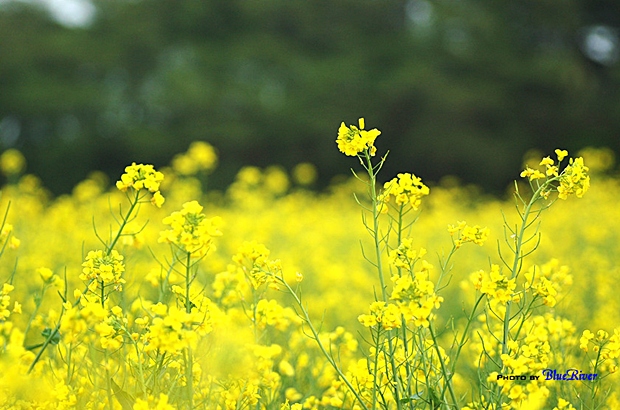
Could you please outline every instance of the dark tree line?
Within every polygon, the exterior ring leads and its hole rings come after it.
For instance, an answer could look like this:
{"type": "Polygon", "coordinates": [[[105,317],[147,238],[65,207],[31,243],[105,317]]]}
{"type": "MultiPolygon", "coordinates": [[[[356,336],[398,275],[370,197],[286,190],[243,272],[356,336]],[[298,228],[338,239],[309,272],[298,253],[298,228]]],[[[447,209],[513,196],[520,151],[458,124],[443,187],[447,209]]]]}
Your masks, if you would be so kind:
{"type": "Polygon", "coordinates": [[[340,122],[354,123],[363,115],[368,125],[384,131],[377,143],[380,152],[391,149],[386,178],[399,171],[413,172],[432,182],[450,173],[499,193],[518,172],[523,154],[532,147],[549,152],[558,147],[576,150],[586,146],[607,146],[620,153],[620,83],[618,29],[620,25],[620,3],[614,1],[558,0],[497,1],[493,0],[323,0],[301,1],[279,0],[250,1],[244,0],[151,0],[133,1],[95,0],[96,14],[90,26],[68,28],[50,18],[45,10],[20,2],[0,2],[0,148],[16,147],[24,152],[29,162],[28,171],[40,176],[55,193],[66,192],[92,169],[104,170],[114,177],[131,161],[166,164],[174,154],[184,151],[192,140],[207,140],[219,149],[222,163],[213,178],[215,187],[225,187],[242,164],[265,165],[279,163],[290,169],[296,163],[309,161],[317,164],[323,183],[349,168],[334,144],[340,122]]]}

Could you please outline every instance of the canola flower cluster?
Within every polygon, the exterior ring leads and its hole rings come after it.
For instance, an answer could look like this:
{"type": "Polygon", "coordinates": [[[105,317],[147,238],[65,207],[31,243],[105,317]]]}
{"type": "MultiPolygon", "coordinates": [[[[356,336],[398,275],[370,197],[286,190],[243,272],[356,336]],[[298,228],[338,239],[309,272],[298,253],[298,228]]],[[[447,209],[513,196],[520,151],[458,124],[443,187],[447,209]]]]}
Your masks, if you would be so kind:
{"type": "Polygon", "coordinates": [[[531,181],[545,179],[558,180],[559,184],[548,187],[541,192],[546,199],[552,191],[556,190],[558,194],[558,198],[565,200],[572,194],[581,199],[588,190],[590,186],[590,177],[588,174],[589,168],[584,165],[584,161],[582,157],[574,158],[569,158],[569,164],[560,172],[560,164],[568,155],[567,150],[555,149],[558,162],[557,166],[554,160],[548,156],[542,159],[539,166],[545,166],[545,171],[530,168],[529,166],[521,173],[521,177],[527,178],[531,181]]]}
{"type": "Polygon", "coordinates": [[[218,163],[214,148],[203,142],[194,143],[168,167],[131,164],[111,190],[99,173],[76,185],[73,195],[52,199],[33,175],[23,175],[26,160],[15,150],[0,154],[0,168],[7,178],[0,204],[6,212],[0,233],[0,408],[15,409],[296,409],[563,409],[620,407],[618,368],[620,348],[620,306],[613,288],[620,271],[614,263],[620,240],[609,224],[619,219],[620,182],[604,175],[614,161],[609,151],[589,149],[572,159],[564,149],[525,167],[512,200],[480,200],[472,190],[452,185],[426,186],[418,176],[404,171],[391,180],[377,174],[375,141],[381,133],[360,119],[356,126],[339,126],[337,148],[347,156],[357,156],[369,178],[353,178],[320,195],[304,190],[313,172],[308,162],[293,170],[293,182],[281,168],[244,168],[226,193],[204,191],[205,175],[218,163]],[[562,373],[572,368],[599,377],[570,385],[531,377],[551,368],[562,373]],[[358,203],[366,212],[360,222],[358,203]],[[554,201],[574,197],[581,201],[554,201]],[[354,201],[368,194],[369,201],[354,201]]]}
{"type": "Polygon", "coordinates": [[[199,258],[205,256],[208,252],[214,248],[213,238],[222,235],[218,228],[220,222],[220,218],[207,218],[202,212],[203,207],[195,200],[183,204],[182,211],[176,211],[162,221],[165,225],[169,225],[170,229],[161,232],[159,241],[172,244],[182,249],[186,252],[193,258],[199,258]]]}
{"type": "Polygon", "coordinates": [[[376,148],[374,145],[376,138],[380,135],[380,131],[376,129],[369,130],[365,130],[365,122],[364,118],[360,118],[358,122],[358,126],[353,125],[347,126],[343,121],[338,131],[338,137],[336,141],[341,152],[348,156],[355,156],[367,150],[370,155],[374,156],[376,152],[376,148]]]}
{"type": "Polygon", "coordinates": [[[132,189],[139,192],[140,190],[145,189],[152,193],[151,202],[158,207],[162,206],[165,200],[159,191],[159,187],[164,178],[163,173],[156,171],[152,165],[137,164],[133,162],[133,164],[125,168],[125,173],[122,175],[120,180],[116,182],[116,186],[119,190],[124,192],[130,189],[132,189]]]}
{"type": "MultiPolygon", "coordinates": [[[[80,279],[84,281],[93,280],[97,280],[109,285],[110,284],[121,284],[125,282],[121,276],[125,269],[123,261],[124,257],[115,250],[112,250],[109,255],[105,255],[101,249],[96,251],[90,251],[87,256],[85,261],[82,265],[83,269],[80,279]]],[[[46,271],[45,275],[49,275],[48,271],[46,271]]]]}
{"type": "Polygon", "coordinates": [[[428,187],[422,183],[421,179],[410,173],[399,173],[397,177],[385,183],[383,189],[383,193],[377,196],[379,203],[379,211],[382,213],[388,213],[388,204],[392,196],[397,206],[401,207],[409,204],[413,210],[418,210],[423,197],[429,195],[430,191],[428,187]]]}

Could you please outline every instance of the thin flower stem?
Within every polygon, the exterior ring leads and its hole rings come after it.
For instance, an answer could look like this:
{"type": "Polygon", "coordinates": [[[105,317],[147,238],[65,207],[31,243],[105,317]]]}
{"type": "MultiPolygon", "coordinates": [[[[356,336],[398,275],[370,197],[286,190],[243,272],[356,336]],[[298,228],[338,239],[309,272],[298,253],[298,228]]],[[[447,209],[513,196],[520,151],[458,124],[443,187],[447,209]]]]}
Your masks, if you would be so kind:
{"type": "Polygon", "coordinates": [[[376,259],[376,264],[381,287],[382,300],[387,303],[388,299],[381,259],[381,247],[379,235],[379,217],[376,190],[376,174],[374,174],[370,155],[366,152],[365,158],[367,162],[365,167],[368,172],[370,180],[369,192],[372,203],[373,225],[373,236],[376,259]]]}
{"type": "MultiPolygon", "coordinates": [[[[369,176],[369,193],[372,203],[373,227],[373,236],[376,259],[376,265],[380,282],[382,299],[386,303],[388,303],[388,298],[382,263],[381,239],[379,233],[379,219],[378,204],[376,188],[376,176],[369,152],[367,149],[364,153],[366,161],[365,167],[369,176]]],[[[394,387],[395,399],[397,404],[397,408],[401,409],[401,391],[402,387],[400,380],[397,376],[397,367],[392,353],[390,356],[390,365],[395,379],[394,387]]],[[[388,344],[390,352],[394,351],[392,338],[388,336],[388,344]]]]}
{"type": "MultiPolygon", "coordinates": [[[[63,316],[66,311],[64,305],[59,318],[57,324],[43,343],[35,358],[29,367],[28,373],[29,375],[40,360],[43,354],[54,338],[58,336],[63,316]]],[[[110,255],[115,245],[121,236],[124,229],[134,209],[139,202],[140,197],[139,192],[141,191],[136,191],[136,195],[130,206],[129,211],[123,219],[116,236],[108,247],[107,245],[106,256],[110,255]]],[[[96,279],[91,279],[86,285],[85,289],[82,293],[72,305],[72,307],[78,306],[83,295],[87,293],[91,284],[96,279]]],[[[65,281],[65,287],[66,285],[66,279],[65,281]]],[[[103,304],[103,297],[102,302],[103,304]]]]}
{"type": "MultiPolygon", "coordinates": [[[[188,343],[186,358],[186,374],[187,400],[187,409],[193,409],[193,365],[192,348],[188,343]]],[[[186,251],[186,272],[185,305],[187,314],[191,314],[191,309],[192,309],[190,297],[190,291],[191,281],[190,277],[191,273],[191,253],[186,251]]]]}
{"type": "Polygon", "coordinates": [[[303,314],[302,318],[307,325],[311,332],[313,337],[322,353],[327,360],[351,392],[355,397],[357,401],[364,410],[369,410],[362,398],[340,368],[333,357],[327,350],[321,341],[319,335],[310,318],[307,310],[303,305],[301,300],[297,294],[281,276],[279,280],[293,298],[303,314]]]}
{"type": "MultiPolygon", "coordinates": [[[[379,351],[378,347],[380,339],[380,328],[377,328],[376,336],[376,340],[373,340],[375,347],[374,367],[373,371],[373,375],[376,375],[378,373],[379,351]]],[[[377,396],[377,385],[376,380],[373,382],[372,397],[372,409],[374,410],[376,409],[377,399],[376,394],[377,396]]],[[[372,335],[372,329],[371,332],[372,335]]]]}
{"type": "MultiPolygon", "coordinates": [[[[511,280],[516,278],[520,270],[519,266],[522,262],[523,257],[522,252],[523,241],[527,227],[531,224],[527,223],[533,206],[541,197],[541,193],[553,179],[552,179],[541,185],[534,193],[528,204],[526,206],[521,217],[520,227],[515,239],[514,258],[511,273],[511,280]]],[[[506,309],[504,317],[502,344],[502,354],[508,354],[508,349],[507,345],[509,336],[512,302],[508,301],[506,305],[506,309]]]]}
{"type": "Polygon", "coordinates": [[[458,344],[457,350],[452,363],[452,367],[450,371],[450,377],[449,379],[450,381],[456,369],[456,365],[462,349],[466,343],[467,338],[469,329],[474,319],[476,311],[481,301],[485,298],[485,294],[481,294],[477,300],[467,320],[466,326],[461,337],[461,339],[458,344]]]}
{"type": "Polygon", "coordinates": [[[111,245],[107,245],[106,256],[109,256],[114,248],[115,245],[122,235],[123,231],[125,227],[129,221],[132,213],[135,208],[138,204],[140,199],[140,192],[141,191],[137,190],[133,201],[131,201],[129,210],[125,217],[123,217],[117,234],[110,244],[111,245]]]}

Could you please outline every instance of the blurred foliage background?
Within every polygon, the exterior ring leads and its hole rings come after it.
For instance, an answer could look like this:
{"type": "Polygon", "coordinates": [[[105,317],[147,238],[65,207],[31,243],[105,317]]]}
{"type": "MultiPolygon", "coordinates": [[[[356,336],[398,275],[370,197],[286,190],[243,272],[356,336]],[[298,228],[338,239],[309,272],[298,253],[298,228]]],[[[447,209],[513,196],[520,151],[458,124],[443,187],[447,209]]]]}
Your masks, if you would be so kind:
{"type": "Polygon", "coordinates": [[[547,153],[560,146],[573,151],[586,146],[605,146],[620,151],[620,41],[620,3],[615,0],[322,0],[302,1],[280,0],[75,0],[63,17],[41,3],[1,0],[0,5],[0,149],[17,148],[28,158],[28,172],[38,175],[55,194],[67,192],[92,170],[102,170],[115,179],[131,161],[164,165],[196,139],[210,142],[220,151],[220,168],[211,178],[211,187],[227,187],[241,166],[279,164],[290,170],[298,162],[313,162],[319,170],[319,188],[348,169],[334,143],[340,121],[353,124],[363,115],[369,128],[378,127],[384,134],[376,141],[380,153],[391,148],[386,180],[397,172],[413,172],[430,182],[450,173],[498,194],[517,176],[526,150],[537,147],[547,153]]]}

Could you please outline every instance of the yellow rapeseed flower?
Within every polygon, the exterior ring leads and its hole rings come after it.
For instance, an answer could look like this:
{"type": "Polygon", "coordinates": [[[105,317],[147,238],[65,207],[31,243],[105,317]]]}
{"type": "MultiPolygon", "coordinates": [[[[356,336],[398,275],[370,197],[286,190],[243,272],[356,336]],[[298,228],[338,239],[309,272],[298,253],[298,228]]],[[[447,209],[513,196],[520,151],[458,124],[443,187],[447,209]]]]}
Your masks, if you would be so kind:
{"type": "Polygon", "coordinates": [[[200,171],[209,171],[216,167],[218,158],[214,148],[209,144],[203,141],[195,141],[190,146],[187,152],[183,154],[176,155],[173,159],[171,164],[175,172],[181,175],[187,176],[196,174],[200,171]]]}
{"type": "Polygon", "coordinates": [[[365,123],[364,118],[360,118],[357,126],[352,125],[348,127],[343,121],[338,131],[338,137],[336,141],[341,152],[348,156],[355,156],[367,150],[372,155],[376,154],[376,149],[374,146],[374,140],[382,133],[376,129],[369,130],[365,130],[365,123]]]}
{"type": "Polygon", "coordinates": [[[559,162],[561,162],[567,155],[568,157],[568,151],[566,150],[556,149],[555,152],[557,156],[559,162]]]}
{"type": "Polygon", "coordinates": [[[114,284],[125,283],[121,276],[125,269],[123,261],[124,257],[115,250],[112,250],[108,256],[101,250],[96,251],[90,251],[87,256],[85,262],[82,264],[83,270],[79,278],[85,281],[93,279],[93,280],[102,281],[107,284],[114,284]]]}
{"type": "Polygon", "coordinates": [[[422,197],[429,195],[430,191],[428,187],[422,182],[421,178],[409,173],[399,173],[397,177],[385,183],[383,191],[377,198],[379,203],[378,208],[379,212],[384,213],[388,212],[387,204],[393,196],[397,205],[402,206],[409,204],[416,211],[420,206],[422,197]]]}
{"type": "Polygon", "coordinates": [[[465,243],[471,242],[478,245],[482,246],[487,239],[490,231],[487,227],[481,227],[478,225],[470,226],[464,221],[457,221],[457,225],[448,225],[448,231],[454,238],[455,234],[457,239],[453,239],[456,248],[460,248],[465,243]]]}
{"type": "Polygon", "coordinates": [[[571,158],[569,164],[560,175],[560,185],[558,188],[558,197],[561,199],[566,199],[569,195],[574,194],[579,198],[581,198],[589,188],[590,184],[590,178],[588,174],[589,169],[586,165],[585,167],[582,156],[574,159],[571,158]]]}
{"type": "Polygon", "coordinates": [[[145,189],[153,194],[151,202],[159,208],[165,200],[159,191],[160,183],[163,181],[164,177],[163,173],[156,171],[152,165],[136,164],[135,162],[125,168],[125,173],[122,175],[120,180],[116,182],[116,186],[120,191],[125,192],[130,188],[137,191],[145,189]]]}
{"type": "Polygon", "coordinates": [[[213,238],[222,235],[218,228],[221,223],[220,217],[211,218],[207,218],[202,212],[203,207],[196,201],[191,201],[184,204],[181,211],[177,211],[163,219],[163,223],[170,226],[170,229],[166,230],[160,232],[159,242],[170,243],[175,245],[184,251],[190,253],[192,258],[199,258],[206,255],[210,250],[214,249],[213,238]]]}
{"type": "Polygon", "coordinates": [[[4,175],[15,175],[19,174],[23,171],[26,166],[26,161],[24,157],[21,152],[15,149],[9,149],[0,154],[0,169],[4,175]]]}

